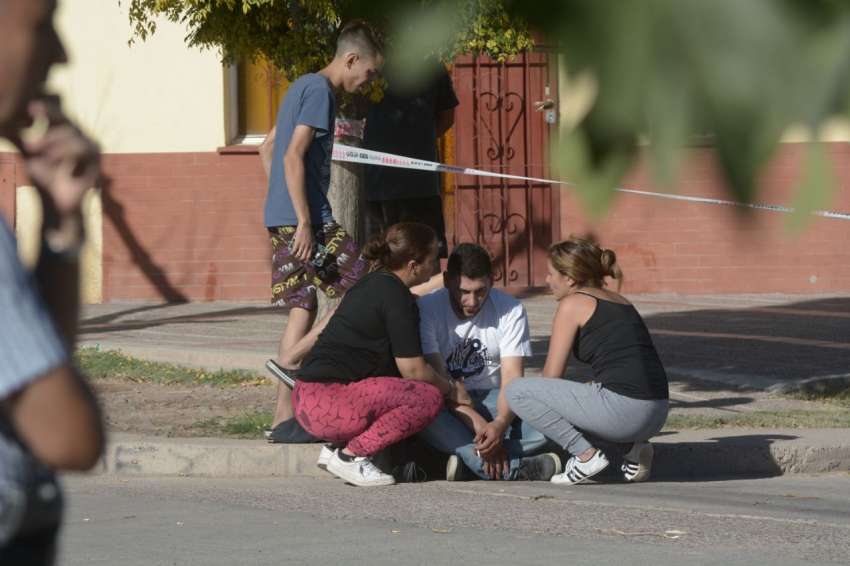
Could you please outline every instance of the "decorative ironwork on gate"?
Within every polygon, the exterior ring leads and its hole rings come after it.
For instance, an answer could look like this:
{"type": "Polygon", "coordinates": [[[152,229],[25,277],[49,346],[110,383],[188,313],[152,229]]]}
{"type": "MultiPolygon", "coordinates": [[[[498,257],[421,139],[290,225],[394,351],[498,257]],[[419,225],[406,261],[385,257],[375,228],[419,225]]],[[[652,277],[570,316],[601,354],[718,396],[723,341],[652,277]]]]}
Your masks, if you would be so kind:
{"type": "MultiPolygon", "coordinates": [[[[455,162],[462,165],[529,177],[547,178],[549,127],[539,109],[540,101],[554,99],[551,73],[547,54],[527,53],[513,62],[499,63],[484,57],[466,56],[456,59],[452,70],[454,86],[461,105],[457,107],[454,134],[455,162]]],[[[547,250],[558,230],[556,198],[549,184],[501,179],[497,180],[456,174],[446,196],[454,213],[446,220],[450,243],[475,242],[487,247],[494,259],[494,282],[501,287],[539,287],[545,284],[547,250]]]]}

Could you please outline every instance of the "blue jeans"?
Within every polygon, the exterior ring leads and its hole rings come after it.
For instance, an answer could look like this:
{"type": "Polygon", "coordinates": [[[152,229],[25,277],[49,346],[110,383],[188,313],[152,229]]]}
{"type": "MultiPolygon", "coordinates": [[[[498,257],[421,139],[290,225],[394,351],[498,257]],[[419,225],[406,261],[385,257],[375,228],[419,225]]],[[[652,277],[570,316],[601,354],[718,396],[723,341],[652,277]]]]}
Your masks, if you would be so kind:
{"type": "MultiPolygon", "coordinates": [[[[419,433],[419,437],[439,452],[457,455],[469,469],[482,479],[490,479],[483,471],[483,459],[476,455],[473,432],[460,420],[444,408],[432,423],[419,433]]],[[[510,480],[516,478],[521,458],[531,454],[543,447],[546,442],[544,435],[523,422],[517,416],[506,431],[503,444],[509,456],[510,470],[503,479],[510,480]]],[[[473,390],[469,392],[477,412],[488,421],[492,421],[497,413],[497,403],[499,388],[490,390],[473,390]]]]}

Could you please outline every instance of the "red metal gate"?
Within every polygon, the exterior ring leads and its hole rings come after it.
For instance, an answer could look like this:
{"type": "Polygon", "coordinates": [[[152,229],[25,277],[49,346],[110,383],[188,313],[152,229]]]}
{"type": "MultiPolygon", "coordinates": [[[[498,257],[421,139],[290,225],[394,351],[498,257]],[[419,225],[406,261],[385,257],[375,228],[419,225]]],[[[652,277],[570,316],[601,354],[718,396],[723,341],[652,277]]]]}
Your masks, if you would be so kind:
{"type": "MultiPolygon", "coordinates": [[[[486,57],[463,56],[454,60],[453,82],[460,104],[457,109],[454,132],[454,160],[457,165],[527,177],[550,178],[548,163],[548,141],[557,113],[556,72],[545,52],[532,52],[507,63],[498,63],[486,57]]],[[[559,234],[557,193],[549,184],[534,182],[462,175],[456,175],[449,187],[454,214],[447,217],[447,235],[451,245],[463,242],[475,242],[487,248],[494,258],[496,284],[501,287],[524,288],[545,286],[546,249],[559,234]]]]}

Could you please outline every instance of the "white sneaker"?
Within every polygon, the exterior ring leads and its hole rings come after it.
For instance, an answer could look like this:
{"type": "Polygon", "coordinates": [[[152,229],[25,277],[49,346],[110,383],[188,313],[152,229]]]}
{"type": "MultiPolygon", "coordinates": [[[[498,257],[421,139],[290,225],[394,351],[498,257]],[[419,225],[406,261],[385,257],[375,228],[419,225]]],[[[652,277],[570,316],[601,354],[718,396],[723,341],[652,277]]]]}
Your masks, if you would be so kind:
{"type": "Polygon", "coordinates": [[[356,457],[350,462],[341,460],[338,449],[332,455],[327,465],[327,471],[356,486],[364,487],[393,485],[396,482],[393,476],[384,473],[374,465],[370,459],[366,457],[356,457]]]}
{"type": "Polygon", "coordinates": [[[469,470],[461,459],[461,458],[456,455],[450,455],[447,461],[446,472],[446,481],[465,481],[475,475],[469,470]]]}
{"type": "Polygon", "coordinates": [[[649,479],[654,455],[654,449],[651,443],[647,442],[635,442],[629,452],[625,454],[623,463],[621,469],[626,480],[630,482],[642,482],[649,479]]]}
{"type": "Polygon", "coordinates": [[[573,456],[567,462],[563,473],[552,476],[550,481],[555,484],[572,485],[583,482],[602,471],[609,465],[609,461],[602,451],[597,449],[595,454],[588,461],[584,462],[579,461],[577,457],[573,456]]]}
{"type": "Polygon", "coordinates": [[[324,444],[319,455],[317,462],[317,466],[321,469],[326,470],[329,462],[334,453],[334,448],[329,444],[324,444]]]}

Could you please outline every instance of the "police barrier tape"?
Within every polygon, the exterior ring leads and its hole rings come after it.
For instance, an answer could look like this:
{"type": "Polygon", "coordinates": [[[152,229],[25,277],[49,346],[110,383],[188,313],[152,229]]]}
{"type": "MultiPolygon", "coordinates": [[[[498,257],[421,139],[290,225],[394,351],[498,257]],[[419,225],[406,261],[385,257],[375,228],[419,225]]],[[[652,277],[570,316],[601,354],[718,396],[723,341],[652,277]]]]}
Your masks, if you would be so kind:
{"type": "MultiPolygon", "coordinates": [[[[336,143],[333,147],[333,159],[338,161],[407,169],[449,173],[518,180],[557,185],[572,186],[571,183],[556,180],[505,174],[470,168],[455,166],[408,157],[336,143]]],[[[744,203],[728,200],[671,194],[623,188],[617,188],[615,191],[630,194],[690,202],[741,207],[775,212],[792,213],[796,210],[787,206],[759,203],[744,203]]],[[[827,218],[850,220],[850,214],[830,211],[817,210],[810,213],[814,215],[827,218]]]]}

